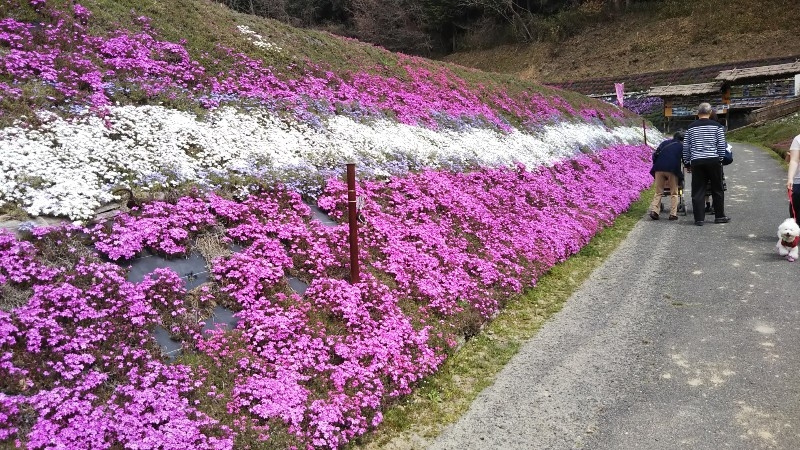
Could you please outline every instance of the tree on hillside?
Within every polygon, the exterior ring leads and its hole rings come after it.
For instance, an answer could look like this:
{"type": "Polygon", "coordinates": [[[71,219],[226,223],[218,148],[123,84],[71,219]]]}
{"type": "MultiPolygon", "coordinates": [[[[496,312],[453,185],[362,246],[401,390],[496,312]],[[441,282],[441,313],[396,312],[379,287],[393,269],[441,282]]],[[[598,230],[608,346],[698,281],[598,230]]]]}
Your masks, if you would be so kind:
{"type": "Polygon", "coordinates": [[[390,50],[426,56],[454,51],[460,48],[456,40],[465,36],[471,36],[471,45],[504,42],[527,42],[545,39],[560,40],[575,33],[586,26],[595,24],[605,13],[625,11],[635,0],[392,0],[214,0],[238,11],[276,19],[299,27],[322,28],[335,33],[380,45],[390,50]]]}
{"type": "Polygon", "coordinates": [[[324,26],[334,29],[338,28],[343,30],[351,27],[350,0],[292,0],[287,3],[286,13],[291,19],[291,23],[296,26],[307,27],[315,27],[324,26]]]}
{"type": "Polygon", "coordinates": [[[381,0],[350,0],[352,21],[354,26],[353,31],[356,37],[361,40],[374,43],[393,51],[399,51],[417,54],[428,54],[432,48],[431,38],[426,29],[427,18],[424,13],[423,4],[418,0],[400,0],[388,2],[381,0]]]}
{"type": "Polygon", "coordinates": [[[529,25],[531,21],[531,12],[522,7],[516,0],[461,0],[460,3],[463,7],[470,8],[476,8],[501,19],[511,27],[515,36],[519,37],[523,41],[529,41],[534,38],[529,25]]]}
{"type": "Polygon", "coordinates": [[[282,21],[287,21],[289,17],[286,11],[286,0],[215,0],[234,10],[263,17],[273,18],[282,21]]]}
{"type": "Polygon", "coordinates": [[[618,12],[628,8],[630,6],[631,0],[612,0],[613,9],[618,12]]]}

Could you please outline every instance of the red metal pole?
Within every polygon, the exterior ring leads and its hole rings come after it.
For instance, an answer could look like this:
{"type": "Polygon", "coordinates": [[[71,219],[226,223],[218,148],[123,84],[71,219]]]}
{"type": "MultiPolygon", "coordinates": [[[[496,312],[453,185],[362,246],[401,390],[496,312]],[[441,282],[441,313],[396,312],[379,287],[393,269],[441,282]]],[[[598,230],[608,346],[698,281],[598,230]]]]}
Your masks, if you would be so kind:
{"type": "Polygon", "coordinates": [[[351,284],[360,283],[358,252],[358,232],[357,209],[355,174],[355,163],[347,163],[348,204],[349,238],[350,248],[350,280],[351,284]]]}
{"type": "Polygon", "coordinates": [[[646,122],[644,118],[643,120],[643,130],[644,140],[644,144],[647,145],[646,127],[646,122]]]}

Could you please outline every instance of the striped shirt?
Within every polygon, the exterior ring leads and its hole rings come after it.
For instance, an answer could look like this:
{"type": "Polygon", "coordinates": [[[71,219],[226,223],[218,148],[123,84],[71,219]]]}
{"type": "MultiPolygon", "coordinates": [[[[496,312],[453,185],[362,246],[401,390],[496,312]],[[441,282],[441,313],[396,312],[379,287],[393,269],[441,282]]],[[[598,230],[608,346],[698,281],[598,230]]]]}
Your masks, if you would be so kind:
{"type": "Polygon", "coordinates": [[[717,122],[707,118],[705,119],[699,119],[691,123],[687,129],[683,145],[683,154],[682,156],[684,164],[689,165],[696,160],[716,158],[721,160],[724,156],[727,145],[723,126],[717,122]]]}

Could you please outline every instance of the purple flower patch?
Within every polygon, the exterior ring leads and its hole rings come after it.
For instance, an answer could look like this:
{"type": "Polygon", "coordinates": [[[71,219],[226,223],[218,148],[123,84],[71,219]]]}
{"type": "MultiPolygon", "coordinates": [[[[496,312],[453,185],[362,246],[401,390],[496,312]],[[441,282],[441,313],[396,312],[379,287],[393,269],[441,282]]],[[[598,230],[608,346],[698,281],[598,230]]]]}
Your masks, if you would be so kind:
{"type": "MultiPolygon", "coordinates": [[[[545,167],[486,168],[464,173],[425,171],[381,182],[365,180],[357,188],[364,200],[360,238],[362,282],[349,284],[346,226],[328,227],[315,220],[298,194],[280,187],[236,201],[213,195],[181,198],[174,204],[154,202],[88,229],[33,229],[31,242],[0,232],[0,288],[29,289],[32,293],[24,304],[0,313],[0,444],[18,441],[27,448],[111,448],[115,446],[216,449],[272,440],[296,448],[339,448],[380,423],[385,404],[408,393],[452,353],[459,338],[471,334],[497,312],[508,298],[534,286],[537,279],[554,265],[580,250],[594,235],[628,207],[650,183],[648,146],[617,146],[545,167]],[[127,282],[124,269],[92,255],[55,259],[49,255],[56,241],[69,248],[90,241],[103,258],[129,258],[146,249],[176,256],[192,250],[194,236],[208,229],[224,230],[224,241],[242,246],[240,252],[221,255],[210,262],[214,280],[188,293],[177,273],[161,268],[138,283],[127,282]],[[162,355],[152,333],[161,326],[182,343],[182,355],[170,361],[162,355]],[[236,328],[203,330],[203,322],[217,304],[234,311],[236,328]],[[289,276],[309,284],[302,296],[291,290],[289,276]]],[[[345,217],[348,190],[342,180],[330,179],[318,205],[339,221],[345,217]]]]}

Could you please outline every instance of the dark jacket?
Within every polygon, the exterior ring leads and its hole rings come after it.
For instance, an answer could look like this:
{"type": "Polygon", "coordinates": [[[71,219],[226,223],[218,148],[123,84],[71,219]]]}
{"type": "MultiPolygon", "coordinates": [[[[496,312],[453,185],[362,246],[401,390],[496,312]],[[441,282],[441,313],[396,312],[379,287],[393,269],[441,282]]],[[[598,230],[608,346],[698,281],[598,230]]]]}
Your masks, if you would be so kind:
{"type": "Polygon", "coordinates": [[[666,172],[672,172],[680,178],[682,176],[681,163],[681,159],[683,148],[683,142],[675,139],[668,139],[661,143],[653,155],[653,165],[650,172],[653,176],[657,171],[666,172]]]}

